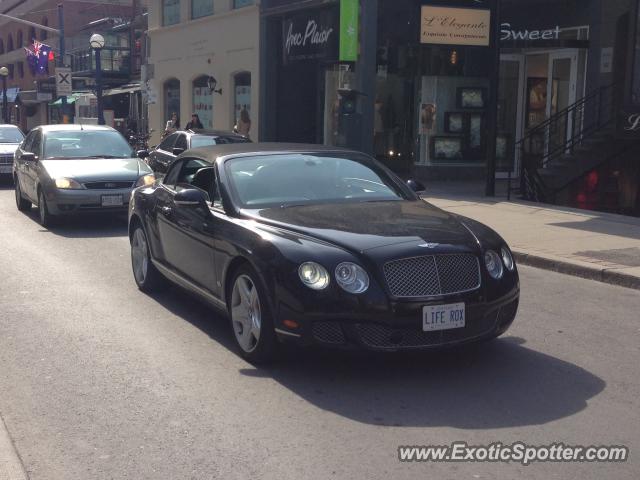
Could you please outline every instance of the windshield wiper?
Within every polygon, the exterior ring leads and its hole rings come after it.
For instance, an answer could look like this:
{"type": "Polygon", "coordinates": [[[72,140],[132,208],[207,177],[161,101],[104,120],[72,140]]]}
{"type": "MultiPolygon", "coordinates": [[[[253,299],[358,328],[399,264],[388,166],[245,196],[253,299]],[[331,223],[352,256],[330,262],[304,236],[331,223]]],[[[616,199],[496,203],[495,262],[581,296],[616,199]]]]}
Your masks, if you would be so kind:
{"type": "Polygon", "coordinates": [[[122,156],[106,155],[93,155],[89,156],[86,156],[81,158],[92,159],[114,159],[127,158],[122,156]]]}

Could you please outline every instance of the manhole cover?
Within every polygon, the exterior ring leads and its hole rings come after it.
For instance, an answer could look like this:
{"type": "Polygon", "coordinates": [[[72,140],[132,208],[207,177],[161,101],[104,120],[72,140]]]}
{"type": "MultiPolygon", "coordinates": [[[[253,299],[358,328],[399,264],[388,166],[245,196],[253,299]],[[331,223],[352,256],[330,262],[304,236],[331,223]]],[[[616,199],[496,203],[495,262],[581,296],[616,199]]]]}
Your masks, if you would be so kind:
{"type": "Polygon", "coordinates": [[[627,248],[623,249],[617,249],[593,251],[576,252],[576,255],[578,255],[621,265],[632,267],[640,267],[640,248],[627,248]]]}

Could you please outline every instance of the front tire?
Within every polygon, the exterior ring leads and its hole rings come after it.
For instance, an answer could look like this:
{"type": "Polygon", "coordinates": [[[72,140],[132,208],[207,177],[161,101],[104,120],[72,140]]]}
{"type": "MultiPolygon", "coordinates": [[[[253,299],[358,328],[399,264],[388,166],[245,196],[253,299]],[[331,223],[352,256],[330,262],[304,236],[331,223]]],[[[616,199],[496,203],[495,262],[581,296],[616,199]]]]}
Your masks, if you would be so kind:
{"type": "Polygon", "coordinates": [[[14,179],[15,189],[15,196],[17,209],[22,212],[26,212],[30,210],[32,206],[31,202],[25,199],[24,198],[21,191],[19,180],[16,176],[14,179]]]}
{"type": "Polygon", "coordinates": [[[55,221],[55,216],[49,213],[45,198],[42,190],[38,190],[38,210],[40,223],[44,228],[48,228],[54,225],[55,221]]]}
{"type": "Polygon", "coordinates": [[[232,288],[228,296],[227,305],[235,342],[242,357],[253,363],[266,363],[274,359],[277,352],[277,343],[272,315],[266,299],[266,293],[259,280],[257,273],[246,265],[239,268],[234,274],[231,284],[232,288]]]}
{"type": "Polygon", "coordinates": [[[152,263],[149,246],[146,234],[142,226],[137,225],[131,237],[131,257],[134,279],[139,289],[146,293],[153,293],[163,288],[166,284],[165,279],[152,263]]]}

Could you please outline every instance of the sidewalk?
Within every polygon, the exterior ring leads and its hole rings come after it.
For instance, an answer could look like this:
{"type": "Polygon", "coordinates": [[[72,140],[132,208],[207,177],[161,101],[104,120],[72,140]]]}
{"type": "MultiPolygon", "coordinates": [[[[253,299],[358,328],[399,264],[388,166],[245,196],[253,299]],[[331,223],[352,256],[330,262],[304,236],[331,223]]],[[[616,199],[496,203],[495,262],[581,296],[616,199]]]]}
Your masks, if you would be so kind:
{"type": "Polygon", "coordinates": [[[443,182],[428,185],[424,198],[431,203],[450,212],[470,217],[488,225],[502,235],[512,249],[519,263],[632,288],[640,289],[640,218],[580,210],[543,204],[532,203],[515,200],[507,202],[506,197],[488,198],[481,195],[482,190],[478,184],[453,183],[443,182]]]}

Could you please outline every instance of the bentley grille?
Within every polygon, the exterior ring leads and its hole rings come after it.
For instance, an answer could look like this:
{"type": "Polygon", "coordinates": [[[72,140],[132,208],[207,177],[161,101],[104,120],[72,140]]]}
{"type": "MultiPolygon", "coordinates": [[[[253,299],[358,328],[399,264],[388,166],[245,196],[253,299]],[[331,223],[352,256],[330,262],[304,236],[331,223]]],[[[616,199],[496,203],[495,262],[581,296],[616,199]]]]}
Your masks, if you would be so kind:
{"type": "Polygon", "coordinates": [[[478,259],[474,254],[443,254],[409,258],[391,261],[385,264],[384,273],[390,292],[394,297],[401,298],[430,297],[455,294],[479,289],[481,282],[480,267],[478,259]]]}
{"type": "Polygon", "coordinates": [[[5,165],[9,164],[10,165],[14,164],[13,163],[14,157],[13,155],[0,155],[0,164],[5,165]]]}

